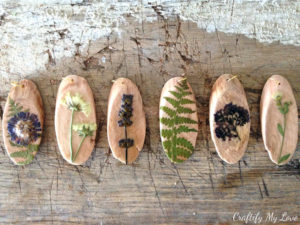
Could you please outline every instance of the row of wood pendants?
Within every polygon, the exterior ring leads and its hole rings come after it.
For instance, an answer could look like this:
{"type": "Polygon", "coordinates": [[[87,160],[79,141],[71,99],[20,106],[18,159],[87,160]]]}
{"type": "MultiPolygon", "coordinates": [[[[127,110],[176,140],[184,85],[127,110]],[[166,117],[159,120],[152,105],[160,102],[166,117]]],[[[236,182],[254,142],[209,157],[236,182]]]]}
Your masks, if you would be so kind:
{"type": "MultiPolygon", "coordinates": [[[[63,79],[58,90],[55,113],[55,128],[58,145],[63,158],[70,163],[76,165],[84,163],[89,157],[94,147],[97,128],[95,106],[92,91],[84,78],[74,75],[70,75],[63,79]]],[[[213,87],[210,101],[209,116],[211,135],[219,156],[228,163],[235,163],[242,158],[247,147],[250,131],[250,117],[249,108],[243,87],[235,75],[225,74],[218,78],[213,87]]],[[[41,141],[43,126],[44,116],[42,99],[35,84],[29,80],[23,80],[19,83],[14,83],[6,103],[2,122],[4,142],[8,154],[14,163],[21,165],[29,164],[33,160],[41,141]]],[[[159,117],[162,144],[168,158],[173,162],[182,162],[189,158],[194,151],[198,130],[198,120],[195,96],[190,85],[184,77],[175,77],[166,82],[161,92],[159,117]]],[[[265,147],[272,161],[277,164],[285,164],[290,160],[297,146],[298,132],[298,115],[296,103],[291,86],[286,79],[278,75],[272,75],[265,84],[262,95],[260,109],[262,134],[265,147]]],[[[126,78],[118,78],[111,88],[108,105],[107,129],[108,141],[114,157],[126,164],[135,161],[144,144],[146,128],[145,115],[141,95],[135,84],[126,78]]]]}

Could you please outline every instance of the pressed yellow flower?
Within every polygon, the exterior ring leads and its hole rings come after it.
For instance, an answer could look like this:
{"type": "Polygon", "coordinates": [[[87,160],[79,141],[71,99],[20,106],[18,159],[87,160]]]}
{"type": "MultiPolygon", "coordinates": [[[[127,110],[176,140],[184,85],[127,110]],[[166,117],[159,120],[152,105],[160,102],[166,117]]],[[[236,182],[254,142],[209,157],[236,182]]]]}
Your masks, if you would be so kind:
{"type": "Polygon", "coordinates": [[[77,132],[79,135],[80,136],[92,136],[94,131],[98,128],[97,127],[96,123],[81,123],[77,124],[74,124],[73,126],[73,130],[77,132]]]}
{"type": "Polygon", "coordinates": [[[90,114],[91,110],[90,105],[84,101],[80,95],[81,94],[76,93],[75,95],[71,95],[70,91],[69,93],[68,91],[63,99],[61,99],[61,104],[65,106],[71,110],[74,111],[80,111],[84,113],[87,117],[90,114]]]}

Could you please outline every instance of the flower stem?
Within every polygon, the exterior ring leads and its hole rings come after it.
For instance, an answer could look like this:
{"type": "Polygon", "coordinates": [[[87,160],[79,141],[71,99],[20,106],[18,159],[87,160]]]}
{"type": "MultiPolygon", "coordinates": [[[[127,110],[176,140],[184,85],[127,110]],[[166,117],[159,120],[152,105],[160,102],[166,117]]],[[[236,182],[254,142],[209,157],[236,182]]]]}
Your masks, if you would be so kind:
{"type": "Polygon", "coordinates": [[[71,116],[70,129],[70,157],[72,163],[73,161],[73,155],[72,140],[72,129],[73,123],[74,111],[72,108],[71,112],[71,116]]]}
{"type": "MultiPolygon", "coordinates": [[[[127,166],[128,163],[128,148],[126,143],[125,157],[125,162],[127,166]]],[[[126,123],[124,126],[125,140],[127,140],[127,134],[126,123]]]]}
{"type": "Polygon", "coordinates": [[[72,162],[76,160],[78,154],[83,142],[87,136],[85,135],[84,134],[83,138],[82,138],[80,143],[76,151],[74,158],[73,157],[72,162]]]}
{"type": "Polygon", "coordinates": [[[285,137],[286,123],[286,114],[284,114],[284,122],[283,133],[282,137],[283,136],[280,149],[280,152],[278,160],[279,162],[280,160],[283,148],[284,141],[285,137]]]}

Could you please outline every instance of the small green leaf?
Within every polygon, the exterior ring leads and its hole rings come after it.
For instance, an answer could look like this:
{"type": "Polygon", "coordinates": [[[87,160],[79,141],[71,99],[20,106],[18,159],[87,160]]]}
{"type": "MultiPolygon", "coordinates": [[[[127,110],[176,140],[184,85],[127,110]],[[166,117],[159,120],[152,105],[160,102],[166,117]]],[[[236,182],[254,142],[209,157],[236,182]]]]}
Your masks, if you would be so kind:
{"type": "Polygon", "coordinates": [[[184,97],[192,94],[192,92],[188,91],[184,91],[181,93],[182,97],[184,97]]]}
{"type": "Polygon", "coordinates": [[[17,144],[11,141],[9,141],[11,146],[17,147],[21,147],[19,148],[23,147],[24,147],[24,146],[17,144]]]}
{"type": "Polygon", "coordinates": [[[161,132],[162,137],[169,139],[172,135],[173,134],[173,130],[169,129],[162,129],[161,132]]]}
{"type": "Polygon", "coordinates": [[[165,150],[170,151],[172,146],[172,142],[169,140],[167,140],[163,142],[163,145],[164,149],[167,149],[165,150]]]}
{"type": "Polygon", "coordinates": [[[287,154],[283,156],[278,160],[278,164],[280,164],[285,161],[290,157],[290,154],[287,154]]]}
{"type": "Polygon", "coordinates": [[[191,151],[195,150],[194,149],[194,147],[191,142],[184,138],[179,137],[178,139],[177,137],[176,143],[177,141],[177,145],[179,145],[188,149],[191,151]]]}
{"type": "Polygon", "coordinates": [[[174,87],[180,92],[182,92],[184,90],[180,87],[176,86],[174,87]]]}
{"type": "Polygon", "coordinates": [[[176,111],[172,109],[170,109],[170,108],[166,106],[163,106],[159,108],[164,111],[166,113],[167,113],[168,116],[173,117],[176,115],[176,111]]]}
{"type": "Polygon", "coordinates": [[[191,119],[186,117],[177,116],[175,119],[175,123],[176,125],[185,124],[197,124],[197,121],[191,119]]]}
{"type": "Polygon", "coordinates": [[[180,93],[173,91],[169,91],[170,93],[178,99],[180,99],[182,96],[180,93]]]}
{"type": "Polygon", "coordinates": [[[195,102],[189,99],[183,98],[180,100],[180,104],[183,105],[187,104],[191,104],[195,103],[195,102]]]}
{"type": "Polygon", "coordinates": [[[33,153],[33,152],[37,152],[39,147],[39,145],[31,144],[29,144],[28,147],[28,152],[33,153]]]}
{"type": "Polygon", "coordinates": [[[181,125],[175,130],[176,134],[187,132],[198,132],[196,129],[190,128],[186,126],[182,125],[181,125]]]}
{"type": "Polygon", "coordinates": [[[33,161],[33,157],[29,157],[27,160],[16,163],[19,165],[28,165],[29,164],[33,161]]]}
{"type": "Polygon", "coordinates": [[[282,127],[280,123],[279,122],[277,126],[279,133],[283,136],[284,136],[284,132],[282,127]]]}
{"type": "Polygon", "coordinates": [[[163,97],[175,108],[177,108],[179,106],[180,102],[172,98],[168,97],[163,97]]]}
{"type": "Polygon", "coordinates": [[[172,127],[174,124],[174,119],[166,118],[161,118],[160,121],[161,123],[169,127],[172,127]]]}
{"type": "Polygon", "coordinates": [[[27,158],[28,152],[26,151],[16,151],[18,152],[14,152],[9,155],[14,158],[16,157],[21,158],[27,158]]]}
{"type": "Polygon", "coordinates": [[[177,108],[177,112],[180,113],[182,113],[191,114],[195,112],[196,111],[189,109],[191,108],[188,108],[180,106],[177,108]]]}

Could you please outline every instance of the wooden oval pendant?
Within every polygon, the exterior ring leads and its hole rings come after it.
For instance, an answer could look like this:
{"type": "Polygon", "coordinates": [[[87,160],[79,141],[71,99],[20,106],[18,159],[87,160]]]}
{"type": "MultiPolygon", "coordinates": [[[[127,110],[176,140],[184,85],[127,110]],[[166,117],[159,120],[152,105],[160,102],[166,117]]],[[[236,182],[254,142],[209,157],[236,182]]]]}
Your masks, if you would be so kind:
{"type": "Polygon", "coordinates": [[[87,161],[94,147],[97,127],[96,122],[96,116],[95,105],[92,91],[88,84],[88,82],[82,77],[74,75],[69,75],[63,79],[59,87],[57,95],[55,114],[55,128],[58,145],[63,158],[68,162],[75,165],[81,164],[87,161]]]}
{"type": "Polygon", "coordinates": [[[185,161],[191,156],[194,150],[198,132],[198,120],[195,96],[190,85],[184,77],[175,77],[166,82],[162,90],[160,100],[160,109],[159,113],[160,123],[160,134],[164,150],[171,161],[176,163],[185,161]]]}
{"type": "Polygon", "coordinates": [[[146,126],[145,114],[143,108],[142,98],[136,85],[128,79],[124,78],[119,78],[113,83],[110,93],[108,105],[107,126],[107,132],[109,145],[112,151],[113,156],[120,161],[126,164],[129,164],[135,161],[143,147],[145,138],[146,126]]]}
{"type": "Polygon", "coordinates": [[[243,86],[235,76],[228,74],[224,74],[218,78],[213,86],[210,99],[209,116],[211,135],[217,151],[221,159],[228,163],[233,164],[240,160],[244,154],[248,143],[250,131],[250,117],[249,108],[243,86]]]}
{"type": "Polygon", "coordinates": [[[297,146],[298,136],[298,115],[296,101],[291,87],[288,81],[283,77],[279,75],[272,75],[267,81],[263,89],[260,105],[261,127],[263,140],[265,147],[269,154],[270,159],[275,163],[280,165],[285,164],[291,159],[297,146]]]}
{"type": "Polygon", "coordinates": [[[35,84],[29,80],[23,80],[20,82],[14,84],[9,93],[5,106],[2,123],[3,131],[4,145],[11,160],[18,165],[25,165],[31,163],[38,150],[41,140],[44,118],[43,103],[39,92],[35,84]]]}

